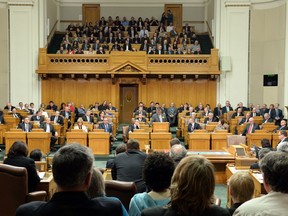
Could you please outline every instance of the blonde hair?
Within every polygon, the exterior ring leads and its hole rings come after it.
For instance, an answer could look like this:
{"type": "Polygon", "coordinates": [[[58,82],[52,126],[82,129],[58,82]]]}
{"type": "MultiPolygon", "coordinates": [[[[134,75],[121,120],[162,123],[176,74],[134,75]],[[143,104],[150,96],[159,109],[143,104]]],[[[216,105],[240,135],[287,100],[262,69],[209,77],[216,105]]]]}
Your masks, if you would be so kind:
{"type": "Polygon", "coordinates": [[[237,172],[235,173],[229,178],[228,183],[231,191],[232,189],[232,193],[231,195],[233,199],[237,200],[237,202],[243,203],[251,199],[253,195],[254,189],[254,183],[252,178],[249,174],[248,172],[240,171],[242,172],[237,172]]]}
{"type": "Polygon", "coordinates": [[[190,156],[182,159],[176,169],[173,175],[171,182],[171,207],[177,210],[177,212],[183,215],[200,214],[204,212],[210,206],[212,202],[214,189],[215,187],[214,168],[213,164],[207,159],[201,156],[190,156]]]}
{"type": "Polygon", "coordinates": [[[80,117],[79,119],[78,117],[77,123],[79,123],[79,122],[83,123],[83,119],[80,117]]]}

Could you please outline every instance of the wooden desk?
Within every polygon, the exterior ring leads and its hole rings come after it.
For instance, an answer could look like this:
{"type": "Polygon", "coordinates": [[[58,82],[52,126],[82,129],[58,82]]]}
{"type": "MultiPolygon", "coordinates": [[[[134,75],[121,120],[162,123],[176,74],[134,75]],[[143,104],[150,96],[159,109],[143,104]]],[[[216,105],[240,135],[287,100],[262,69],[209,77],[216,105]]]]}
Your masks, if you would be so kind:
{"type": "Polygon", "coordinates": [[[211,149],[214,150],[222,150],[222,149],[227,147],[228,146],[227,141],[227,135],[232,135],[232,133],[211,133],[211,149]]]}
{"type": "Polygon", "coordinates": [[[93,152],[93,154],[100,155],[108,155],[110,152],[110,141],[109,143],[110,138],[110,134],[107,132],[102,131],[100,132],[89,132],[88,135],[89,142],[88,145],[92,150],[93,152]]]}
{"type": "Polygon", "coordinates": [[[5,133],[5,150],[6,156],[13,143],[17,141],[21,141],[25,143],[27,143],[26,137],[27,138],[26,132],[20,131],[21,132],[15,131],[8,131],[6,132],[5,133]]]}
{"type": "Polygon", "coordinates": [[[149,133],[147,132],[130,132],[129,135],[129,139],[137,139],[139,141],[140,149],[141,150],[143,150],[144,149],[145,151],[145,145],[149,145],[149,133]]]}
{"type": "Polygon", "coordinates": [[[152,131],[155,132],[169,132],[170,127],[169,126],[169,122],[153,122],[152,127],[152,131]]]}
{"type": "Polygon", "coordinates": [[[254,183],[255,189],[254,188],[254,193],[253,197],[255,198],[261,196],[263,194],[267,194],[267,193],[264,187],[263,182],[263,178],[261,173],[259,172],[255,172],[251,171],[249,172],[252,177],[254,183]]]}
{"type": "Polygon", "coordinates": [[[265,133],[255,133],[247,134],[246,136],[248,141],[247,142],[248,146],[251,148],[253,144],[259,147],[261,147],[261,140],[265,138],[269,140],[271,143],[272,133],[267,133],[263,132],[265,133]]]}
{"type": "Polygon", "coordinates": [[[6,130],[8,131],[12,128],[17,128],[18,124],[19,124],[20,120],[19,118],[15,118],[12,116],[8,115],[4,115],[5,124],[6,126],[6,130]]]}
{"type": "Polygon", "coordinates": [[[59,139],[63,133],[64,127],[59,124],[56,124],[52,123],[53,126],[55,131],[58,133],[58,138],[56,143],[54,144],[60,144],[60,145],[65,143],[61,143],[59,140],[59,139]]]}
{"type": "Polygon", "coordinates": [[[35,190],[38,191],[42,190],[47,192],[47,200],[50,200],[53,195],[57,190],[57,186],[54,180],[52,173],[47,172],[44,177],[36,187],[35,190]]]}
{"type": "Polygon", "coordinates": [[[67,144],[78,143],[82,145],[87,146],[87,133],[82,131],[83,130],[74,130],[70,132],[67,132],[66,134],[67,142],[66,142],[67,144]]]}
{"type": "Polygon", "coordinates": [[[200,132],[198,133],[193,132],[188,134],[189,140],[188,139],[189,150],[210,150],[210,133],[204,133],[200,132]]]}
{"type": "Polygon", "coordinates": [[[44,133],[42,129],[42,132],[28,132],[27,135],[27,140],[28,148],[29,152],[30,152],[35,149],[39,149],[45,154],[49,153],[50,151],[50,145],[51,137],[51,133],[45,132],[44,133]]]}
{"type": "Polygon", "coordinates": [[[151,149],[170,149],[170,140],[172,139],[172,135],[171,133],[167,133],[163,132],[163,133],[158,132],[156,133],[151,133],[151,149]]]}
{"type": "Polygon", "coordinates": [[[4,140],[6,129],[6,125],[2,124],[0,124],[0,144],[4,144],[4,140]]]}

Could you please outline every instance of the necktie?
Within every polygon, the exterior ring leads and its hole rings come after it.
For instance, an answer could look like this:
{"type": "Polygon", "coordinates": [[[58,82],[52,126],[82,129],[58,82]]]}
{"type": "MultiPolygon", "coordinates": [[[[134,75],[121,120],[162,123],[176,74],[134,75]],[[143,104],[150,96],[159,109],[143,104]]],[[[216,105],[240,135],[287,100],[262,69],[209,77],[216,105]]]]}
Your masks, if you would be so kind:
{"type": "Polygon", "coordinates": [[[105,125],[105,132],[108,132],[108,128],[106,124],[105,125]]]}
{"type": "Polygon", "coordinates": [[[162,122],[162,116],[160,114],[159,117],[160,122],[162,122]]]}
{"type": "Polygon", "coordinates": [[[18,118],[17,114],[14,114],[14,118],[18,118]]]}
{"type": "Polygon", "coordinates": [[[252,133],[253,125],[251,124],[248,131],[248,134],[252,133]]]}
{"type": "Polygon", "coordinates": [[[276,117],[279,117],[278,113],[278,109],[275,109],[276,115],[276,117]]]}
{"type": "Polygon", "coordinates": [[[29,125],[27,124],[25,124],[25,131],[28,132],[29,132],[29,125]]]}

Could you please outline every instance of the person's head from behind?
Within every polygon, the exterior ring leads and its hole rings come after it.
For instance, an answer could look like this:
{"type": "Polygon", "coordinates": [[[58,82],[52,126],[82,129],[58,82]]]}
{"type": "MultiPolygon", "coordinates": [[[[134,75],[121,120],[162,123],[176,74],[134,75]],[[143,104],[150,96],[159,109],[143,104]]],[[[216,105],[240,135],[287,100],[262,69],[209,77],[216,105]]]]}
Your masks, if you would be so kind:
{"type": "Polygon", "coordinates": [[[162,152],[155,152],[151,154],[149,154],[144,163],[143,173],[143,177],[146,184],[150,189],[156,192],[161,192],[166,190],[170,186],[171,180],[175,167],[173,160],[166,154],[162,152]]]}
{"type": "Polygon", "coordinates": [[[210,206],[213,198],[213,194],[215,186],[214,167],[212,163],[207,159],[201,156],[190,156],[181,160],[181,161],[175,170],[171,182],[171,203],[172,207],[184,215],[200,214],[206,209],[210,206]]]}
{"type": "Polygon", "coordinates": [[[265,138],[261,140],[261,144],[262,148],[271,148],[271,145],[269,140],[265,138]]]}
{"type": "Polygon", "coordinates": [[[234,203],[243,203],[251,199],[253,195],[254,191],[254,183],[252,178],[248,172],[246,172],[242,171],[244,172],[237,172],[235,173],[229,178],[228,183],[229,187],[229,191],[231,195],[232,199],[234,203]]]}
{"type": "Polygon", "coordinates": [[[120,144],[116,147],[115,151],[116,155],[120,153],[125,152],[127,147],[126,148],[126,144],[120,144]]]}
{"type": "Polygon", "coordinates": [[[174,138],[170,140],[170,147],[172,147],[172,146],[177,144],[181,144],[180,140],[178,138],[174,138]]]}
{"type": "Polygon", "coordinates": [[[288,142],[284,141],[286,142],[283,142],[277,146],[277,151],[288,153],[288,142]]]}
{"type": "Polygon", "coordinates": [[[171,147],[169,155],[170,155],[170,156],[176,163],[177,165],[185,156],[186,158],[187,152],[187,151],[184,146],[183,146],[180,144],[176,144],[171,147]]]}
{"type": "Polygon", "coordinates": [[[15,141],[9,150],[7,156],[8,158],[12,158],[16,156],[22,156],[27,157],[28,153],[28,149],[27,145],[24,142],[20,141],[16,141],[16,143],[15,141]]]}
{"type": "Polygon", "coordinates": [[[264,156],[270,152],[272,151],[268,148],[263,148],[259,150],[258,155],[260,161],[262,158],[264,158],[264,156]]]}
{"type": "Polygon", "coordinates": [[[288,186],[287,182],[288,176],[288,154],[285,152],[277,152],[273,151],[265,155],[265,156],[260,162],[260,168],[262,172],[264,181],[263,180],[265,189],[269,193],[272,189],[275,193],[276,192],[288,193],[288,186]]]}
{"type": "Polygon", "coordinates": [[[127,150],[139,150],[140,148],[138,140],[134,139],[129,139],[126,145],[127,146],[127,150]]]}
{"type": "Polygon", "coordinates": [[[58,150],[55,154],[53,158],[52,167],[53,176],[56,183],[59,191],[86,191],[90,184],[91,179],[94,160],[94,157],[91,150],[88,148],[79,144],[73,143],[75,144],[68,144],[58,150]]]}
{"type": "Polygon", "coordinates": [[[43,155],[42,154],[41,150],[39,149],[35,149],[31,151],[30,154],[30,158],[34,160],[35,161],[41,161],[43,155]]]}
{"type": "Polygon", "coordinates": [[[92,172],[92,177],[90,186],[87,191],[88,196],[91,198],[97,197],[101,197],[105,196],[105,186],[104,179],[102,173],[98,170],[100,169],[94,168],[92,172]]]}

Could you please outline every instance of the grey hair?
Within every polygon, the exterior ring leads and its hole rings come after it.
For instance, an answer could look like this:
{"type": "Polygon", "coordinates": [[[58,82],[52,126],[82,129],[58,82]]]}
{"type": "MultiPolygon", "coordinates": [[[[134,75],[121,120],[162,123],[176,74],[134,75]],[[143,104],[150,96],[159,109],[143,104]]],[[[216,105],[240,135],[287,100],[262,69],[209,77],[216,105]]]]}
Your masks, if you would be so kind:
{"type": "Polygon", "coordinates": [[[277,147],[277,151],[279,151],[283,152],[288,153],[288,142],[284,141],[286,142],[281,142],[277,147]]]}
{"type": "Polygon", "coordinates": [[[183,146],[180,144],[176,144],[172,146],[169,153],[170,157],[175,161],[179,161],[183,158],[186,157],[187,153],[187,151],[184,146],[183,146]]]}

